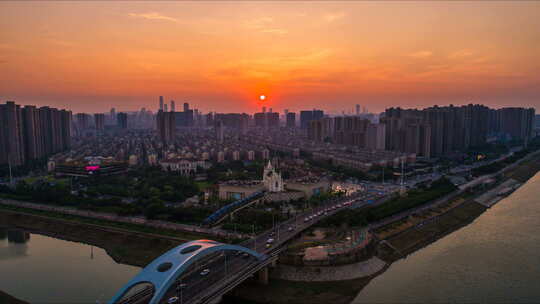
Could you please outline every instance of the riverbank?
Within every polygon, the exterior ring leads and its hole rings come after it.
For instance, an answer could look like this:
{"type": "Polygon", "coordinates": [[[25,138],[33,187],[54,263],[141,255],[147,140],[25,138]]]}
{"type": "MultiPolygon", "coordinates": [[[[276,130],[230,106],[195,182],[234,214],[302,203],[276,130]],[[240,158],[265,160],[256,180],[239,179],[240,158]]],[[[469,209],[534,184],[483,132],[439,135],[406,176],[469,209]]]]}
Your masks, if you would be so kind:
{"type": "Polygon", "coordinates": [[[0,292],[0,304],[29,304],[29,303],[18,299],[7,294],[1,291],[0,292]]]}
{"type": "Polygon", "coordinates": [[[262,286],[258,282],[248,280],[223,298],[223,304],[251,303],[256,304],[273,304],[277,303],[298,304],[303,304],[307,303],[314,304],[326,304],[330,303],[337,304],[348,304],[355,298],[360,290],[369,284],[369,282],[387,269],[388,265],[373,275],[357,279],[335,282],[311,282],[291,281],[276,279],[270,280],[268,285],[262,286]]]}
{"type": "MultiPolygon", "coordinates": [[[[380,270],[370,275],[350,280],[350,272],[343,276],[339,271],[325,270],[325,276],[333,281],[317,282],[313,280],[313,271],[295,268],[287,270],[278,264],[277,268],[269,273],[272,278],[268,286],[261,286],[253,282],[247,282],[228,296],[228,303],[236,303],[246,300],[250,303],[305,303],[307,298],[311,304],[326,303],[343,304],[350,303],[356,296],[372,279],[385,272],[391,264],[423,248],[468,225],[489,209],[475,200],[487,191],[481,189],[474,193],[463,192],[458,195],[451,195],[444,201],[439,201],[429,206],[423,206],[410,215],[375,227],[374,233],[379,241],[375,260],[369,259],[368,263],[376,261],[372,266],[363,269],[374,269],[378,265],[384,265],[380,270]]],[[[540,159],[537,152],[533,156],[525,159],[517,165],[502,170],[497,175],[501,178],[494,188],[508,180],[512,179],[518,182],[518,186],[522,185],[540,170],[540,159]]],[[[360,270],[355,274],[362,274],[360,270]]]]}
{"type": "Polygon", "coordinates": [[[219,239],[241,239],[243,235],[236,233],[227,232],[220,229],[211,229],[198,226],[158,220],[151,220],[144,217],[130,216],[122,216],[111,213],[109,213],[81,210],[75,208],[35,203],[27,201],[6,198],[5,195],[0,195],[0,207],[6,207],[18,208],[29,211],[30,210],[47,215],[52,215],[56,217],[63,216],[81,219],[103,221],[113,223],[117,225],[125,225],[147,229],[162,230],[191,235],[203,235],[219,239]]]}
{"type": "Polygon", "coordinates": [[[517,166],[506,168],[493,178],[498,177],[499,181],[485,189],[478,190],[472,193],[464,193],[443,204],[429,208],[405,218],[374,230],[375,235],[381,240],[378,250],[377,256],[390,263],[406,256],[469,224],[477,218],[488,209],[525,183],[540,170],[540,158],[535,152],[536,157],[525,159],[517,166]]]}
{"type": "Polygon", "coordinates": [[[73,221],[4,209],[0,209],[0,222],[2,226],[18,228],[31,232],[70,241],[78,242],[102,248],[113,258],[115,262],[135,266],[143,267],[168,250],[187,241],[186,239],[175,237],[117,228],[73,221]]]}

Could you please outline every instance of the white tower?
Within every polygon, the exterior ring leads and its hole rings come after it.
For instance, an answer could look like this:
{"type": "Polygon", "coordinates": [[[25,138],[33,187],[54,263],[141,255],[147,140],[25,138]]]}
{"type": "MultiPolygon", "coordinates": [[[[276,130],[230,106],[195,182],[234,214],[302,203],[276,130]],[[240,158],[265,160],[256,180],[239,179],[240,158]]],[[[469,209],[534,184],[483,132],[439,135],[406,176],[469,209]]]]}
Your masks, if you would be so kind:
{"type": "Polygon", "coordinates": [[[284,191],[284,185],[283,180],[280,173],[277,173],[273,167],[270,161],[269,160],[267,165],[264,169],[263,176],[263,183],[267,191],[272,192],[280,192],[284,191]]]}

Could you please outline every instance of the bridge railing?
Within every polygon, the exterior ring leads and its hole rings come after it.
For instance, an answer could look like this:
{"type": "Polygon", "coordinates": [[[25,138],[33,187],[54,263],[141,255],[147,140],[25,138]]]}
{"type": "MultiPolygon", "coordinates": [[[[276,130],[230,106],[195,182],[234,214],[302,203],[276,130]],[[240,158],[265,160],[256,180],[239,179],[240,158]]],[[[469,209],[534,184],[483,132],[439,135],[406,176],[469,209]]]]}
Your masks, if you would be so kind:
{"type": "Polygon", "coordinates": [[[203,221],[203,225],[211,225],[215,223],[225,216],[237,209],[249,203],[254,200],[258,199],[264,196],[264,191],[258,191],[242,199],[238,200],[223,207],[219,209],[215,212],[209,216],[203,221]]]}

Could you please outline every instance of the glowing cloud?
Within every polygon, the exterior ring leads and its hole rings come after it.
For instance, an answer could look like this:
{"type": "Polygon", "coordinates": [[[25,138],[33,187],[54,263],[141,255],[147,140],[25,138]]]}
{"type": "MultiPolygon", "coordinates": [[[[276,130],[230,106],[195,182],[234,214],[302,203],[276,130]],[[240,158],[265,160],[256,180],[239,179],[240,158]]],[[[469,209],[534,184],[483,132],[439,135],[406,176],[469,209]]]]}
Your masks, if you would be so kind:
{"type": "Polygon", "coordinates": [[[174,18],[162,15],[156,12],[152,12],[150,13],[129,13],[128,15],[131,17],[141,18],[149,20],[162,20],[174,22],[178,22],[178,20],[174,18]]]}

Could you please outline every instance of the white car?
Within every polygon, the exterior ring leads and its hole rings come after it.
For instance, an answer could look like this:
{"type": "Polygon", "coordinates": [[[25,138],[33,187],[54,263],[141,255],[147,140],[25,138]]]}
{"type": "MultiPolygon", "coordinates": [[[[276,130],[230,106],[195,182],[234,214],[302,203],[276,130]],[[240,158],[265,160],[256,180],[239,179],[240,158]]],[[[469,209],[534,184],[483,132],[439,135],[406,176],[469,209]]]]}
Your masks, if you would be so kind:
{"type": "Polygon", "coordinates": [[[177,290],[181,289],[185,289],[187,286],[187,284],[186,283],[182,283],[177,285],[177,290]]]}
{"type": "Polygon", "coordinates": [[[175,296],[170,298],[167,301],[168,304],[173,304],[178,302],[179,300],[179,298],[175,296]]]}
{"type": "Polygon", "coordinates": [[[205,276],[209,274],[210,273],[210,269],[206,268],[208,269],[205,269],[202,271],[200,273],[201,276],[205,276]]]}
{"type": "Polygon", "coordinates": [[[269,238],[267,241],[267,244],[271,244],[275,241],[274,240],[273,238],[269,238]]]}

